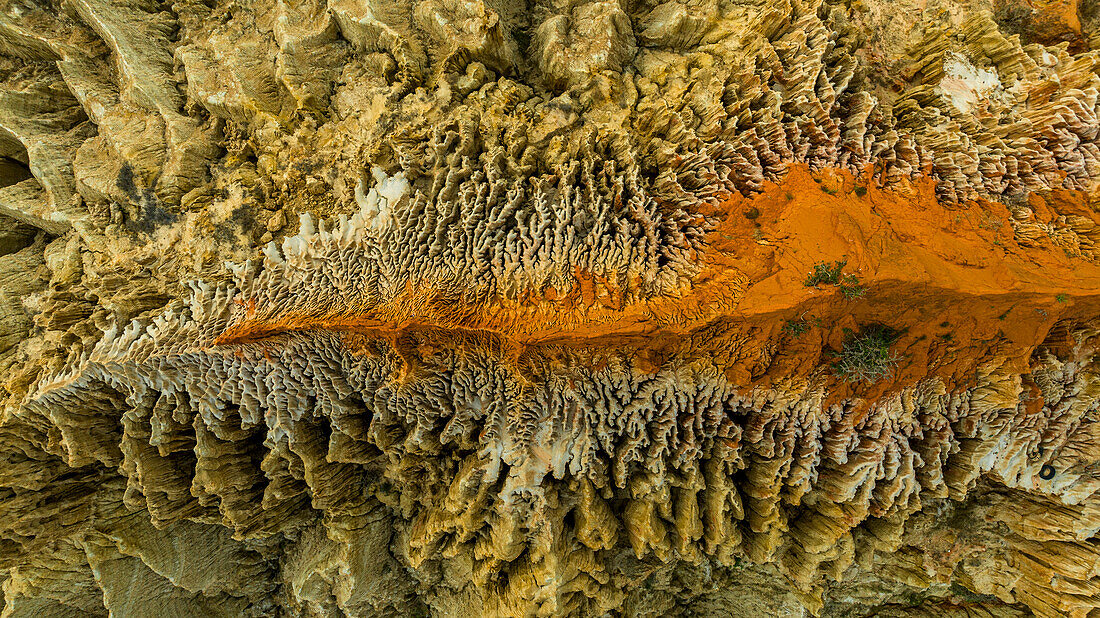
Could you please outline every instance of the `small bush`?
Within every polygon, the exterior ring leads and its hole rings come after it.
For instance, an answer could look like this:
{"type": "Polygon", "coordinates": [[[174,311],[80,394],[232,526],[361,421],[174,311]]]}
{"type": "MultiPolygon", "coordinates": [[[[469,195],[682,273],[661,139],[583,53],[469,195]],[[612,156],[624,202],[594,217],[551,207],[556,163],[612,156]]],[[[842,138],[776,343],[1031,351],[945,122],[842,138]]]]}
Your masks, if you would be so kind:
{"type": "Polygon", "coordinates": [[[857,277],[850,274],[844,275],[843,282],[839,284],[841,293],[847,298],[852,299],[862,297],[865,293],[866,287],[862,285],[857,277]]]}
{"type": "Polygon", "coordinates": [[[857,276],[850,274],[843,274],[843,269],[847,262],[846,261],[826,262],[818,262],[804,281],[805,287],[811,287],[823,284],[838,286],[842,294],[849,299],[859,298],[865,295],[866,289],[857,276]]]}
{"type": "Polygon", "coordinates": [[[803,321],[787,321],[782,330],[793,337],[797,337],[803,334],[809,330],[809,325],[803,321]]]}
{"type": "Polygon", "coordinates": [[[783,327],[784,332],[794,338],[796,338],[809,331],[810,327],[816,327],[821,325],[821,319],[812,315],[809,320],[800,317],[800,319],[788,321],[783,327]]]}
{"type": "Polygon", "coordinates": [[[864,186],[857,186],[853,189],[856,196],[860,197],[864,196],[867,192],[867,188],[864,186]]]}
{"type": "Polygon", "coordinates": [[[1063,293],[1059,293],[1055,298],[1056,302],[1057,302],[1061,304],[1067,303],[1069,299],[1067,294],[1063,293]]]}
{"type": "Polygon", "coordinates": [[[902,356],[890,352],[890,347],[900,334],[883,326],[869,326],[857,333],[845,328],[846,338],[838,359],[832,366],[834,374],[850,382],[864,381],[872,384],[884,378],[892,378],[902,356]]]}
{"type": "Polygon", "coordinates": [[[824,284],[839,285],[841,281],[841,273],[847,261],[836,261],[831,265],[827,262],[819,262],[814,265],[814,269],[808,276],[804,282],[804,286],[809,287],[824,283],[824,284]]]}

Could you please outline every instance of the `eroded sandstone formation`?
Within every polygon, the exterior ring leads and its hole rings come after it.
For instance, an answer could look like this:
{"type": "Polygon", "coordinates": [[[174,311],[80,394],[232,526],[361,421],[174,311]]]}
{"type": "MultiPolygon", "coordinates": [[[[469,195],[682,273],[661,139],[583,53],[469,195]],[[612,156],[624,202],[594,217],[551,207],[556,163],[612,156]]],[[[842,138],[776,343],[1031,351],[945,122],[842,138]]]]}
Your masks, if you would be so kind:
{"type": "Polygon", "coordinates": [[[1090,3],[642,0],[365,0],[160,3],[142,0],[19,0],[0,13],[0,616],[1027,616],[1100,616],[1100,51],[1100,11],[1090,3]],[[860,333],[885,333],[881,380],[851,380],[836,368],[860,333]]]}

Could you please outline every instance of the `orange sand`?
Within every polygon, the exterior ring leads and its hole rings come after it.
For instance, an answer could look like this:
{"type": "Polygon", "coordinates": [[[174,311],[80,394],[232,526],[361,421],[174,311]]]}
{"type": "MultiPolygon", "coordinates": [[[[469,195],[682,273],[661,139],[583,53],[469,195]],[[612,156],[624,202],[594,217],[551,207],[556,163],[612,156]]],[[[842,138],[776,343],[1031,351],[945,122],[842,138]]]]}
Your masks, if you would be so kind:
{"type": "MultiPolygon", "coordinates": [[[[894,348],[907,356],[896,381],[860,393],[865,396],[936,373],[955,385],[970,381],[977,365],[992,357],[1007,359],[1025,374],[1027,358],[1058,323],[1088,320],[1100,313],[1100,265],[1081,257],[1072,257],[1048,240],[1040,247],[1022,247],[1015,242],[1006,206],[990,201],[946,205],[935,198],[934,181],[928,177],[902,189],[883,190],[840,169],[812,173],[805,166],[793,165],[784,180],[747,199],[736,194],[712,211],[699,213],[719,222],[699,260],[702,270],[682,295],[634,302],[609,282],[578,270],[579,285],[567,296],[551,289],[516,300],[500,300],[488,306],[473,306],[452,295],[410,284],[400,297],[378,306],[334,312],[318,308],[291,315],[265,316],[262,308],[248,307],[249,317],[230,327],[218,338],[217,344],[245,343],[288,331],[322,329],[397,339],[410,332],[456,333],[493,339],[512,350],[559,345],[645,349],[639,366],[654,368],[676,356],[712,354],[724,360],[730,378],[741,384],[760,384],[789,375],[805,375],[827,360],[827,346],[839,350],[846,329],[877,322],[905,332],[894,348]],[[848,259],[844,272],[857,275],[867,291],[861,299],[845,299],[835,286],[805,287],[803,281],[816,262],[848,259]],[[783,324],[798,317],[819,319],[821,325],[796,338],[781,332],[783,324]]],[[[1079,214],[1100,221],[1083,192],[1059,191],[1043,199],[1033,195],[1030,205],[1039,221],[1051,221],[1059,214],[1079,214]]],[[[848,395],[849,385],[834,385],[838,397],[848,395]]]]}

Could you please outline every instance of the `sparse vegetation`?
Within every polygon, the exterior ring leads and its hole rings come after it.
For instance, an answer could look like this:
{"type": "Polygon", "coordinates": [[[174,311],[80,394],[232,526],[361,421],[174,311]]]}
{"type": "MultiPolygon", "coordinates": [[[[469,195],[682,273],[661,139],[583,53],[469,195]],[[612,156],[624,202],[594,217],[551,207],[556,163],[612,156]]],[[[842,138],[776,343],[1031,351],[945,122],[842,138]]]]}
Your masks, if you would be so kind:
{"type": "Polygon", "coordinates": [[[847,262],[846,261],[836,261],[831,265],[827,262],[819,262],[814,265],[814,269],[808,276],[804,283],[807,288],[821,284],[839,285],[842,271],[847,262]]]}
{"type": "Polygon", "coordinates": [[[890,352],[890,347],[900,334],[888,328],[878,325],[865,327],[858,333],[845,328],[846,338],[842,350],[838,355],[838,359],[832,366],[834,374],[850,382],[858,382],[863,381],[872,384],[880,380],[892,378],[902,356],[890,352]]]}
{"type": "Polygon", "coordinates": [[[857,197],[863,197],[867,192],[867,188],[864,186],[857,186],[854,188],[854,192],[857,197]]]}
{"type": "Polygon", "coordinates": [[[803,321],[789,321],[783,326],[783,331],[793,337],[797,337],[803,334],[809,330],[809,324],[803,321]]]}
{"type": "Polygon", "coordinates": [[[810,328],[820,326],[821,322],[820,318],[816,317],[812,317],[808,320],[801,316],[796,320],[789,320],[783,327],[783,331],[792,337],[796,338],[809,331],[810,328]]]}
{"type": "Polygon", "coordinates": [[[838,286],[845,297],[851,299],[862,297],[866,293],[866,288],[855,275],[842,273],[843,267],[847,264],[846,260],[831,262],[818,262],[804,282],[805,287],[811,287],[823,284],[838,286]]]}
{"type": "Polygon", "coordinates": [[[853,299],[862,297],[865,293],[866,287],[862,285],[857,277],[850,274],[846,274],[839,286],[841,292],[847,299],[853,299]]]}
{"type": "Polygon", "coordinates": [[[1067,303],[1069,299],[1067,293],[1059,293],[1055,298],[1056,302],[1062,304],[1067,303]]]}

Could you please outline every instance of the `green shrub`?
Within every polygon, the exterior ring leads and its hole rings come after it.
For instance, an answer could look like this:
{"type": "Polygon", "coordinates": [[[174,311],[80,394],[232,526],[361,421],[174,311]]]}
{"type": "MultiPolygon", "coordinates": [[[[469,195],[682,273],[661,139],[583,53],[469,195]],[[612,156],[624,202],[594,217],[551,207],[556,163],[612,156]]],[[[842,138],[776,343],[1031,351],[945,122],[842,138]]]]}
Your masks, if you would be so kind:
{"type": "Polygon", "coordinates": [[[782,330],[793,337],[797,337],[803,334],[809,330],[809,325],[803,321],[787,321],[782,330]]]}
{"type": "Polygon", "coordinates": [[[845,297],[851,299],[863,297],[867,288],[862,284],[857,276],[850,274],[846,274],[842,272],[847,262],[844,260],[831,263],[827,262],[818,262],[804,281],[805,287],[811,287],[823,284],[838,286],[845,297]]]}
{"type": "Polygon", "coordinates": [[[857,277],[847,273],[839,285],[841,293],[847,298],[852,299],[862,297],[865,293],[866,287],[862,285],[857,277]]]}
{"type": "Polygon", "coordinates": [[[815,264],[813,270],[804,282],[804,286],[809,287],[824,283],[825,284],[840,285],[842,271],[847,262],[846,261],[836,261],[831,265],[827,262],[819,262],[815,264]]]}
{"type": "Polygon", "coordinates": [[[863,328],[858,334],[845,328],[846,337],[842,350],[838,355],[838,359],[832,366],[834,374],[850,382],[863,382],[874,383],[885,378],[892,378],[902,356],[890,352],[890,347],[900,334],[888,328],[876,325],[863,328]]]}
{"type": "Polygon", "coordinates": [[[821,318],[812,315],[808,320],[801,316],[796,320],[791,320],[786,322],[782,330],[789,335],[796,338],[809,331],[810,327],[817,327],[821,325],[821,318]]]}

